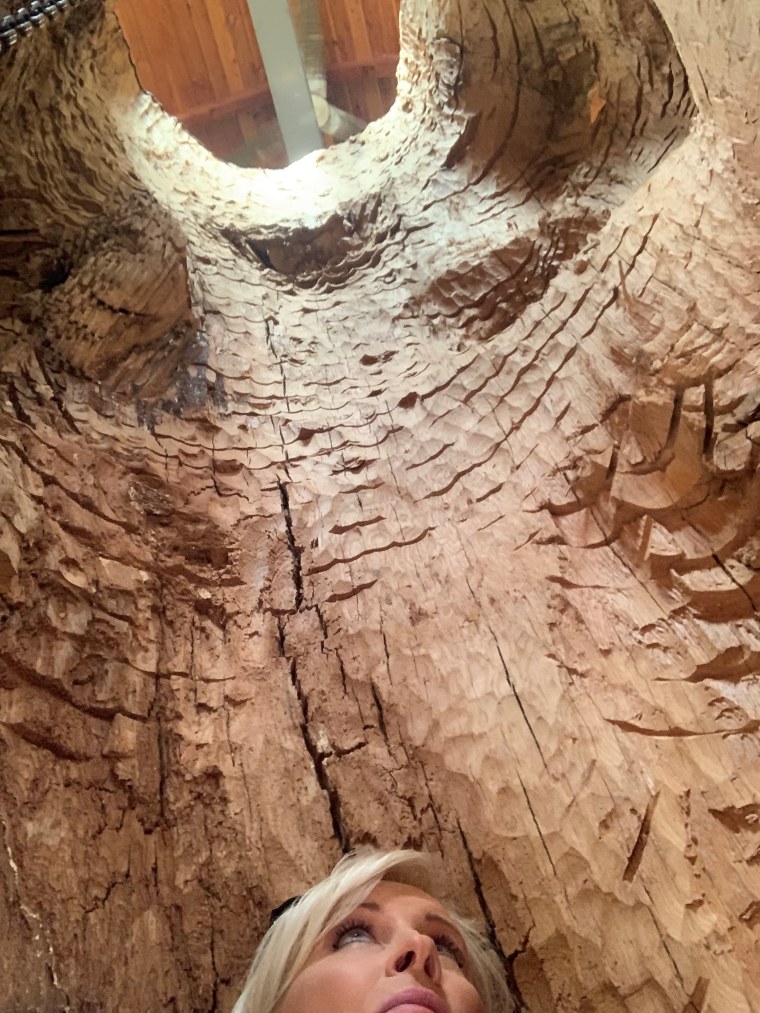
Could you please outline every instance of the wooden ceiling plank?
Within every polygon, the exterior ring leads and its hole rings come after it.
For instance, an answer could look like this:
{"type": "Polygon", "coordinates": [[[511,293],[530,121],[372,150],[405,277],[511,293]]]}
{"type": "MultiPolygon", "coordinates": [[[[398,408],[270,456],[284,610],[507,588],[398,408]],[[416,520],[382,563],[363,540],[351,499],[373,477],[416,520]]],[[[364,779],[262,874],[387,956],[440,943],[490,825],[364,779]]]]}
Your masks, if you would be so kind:
{"type": "Polygon", "coordinates": [[[132,0],[133,5],[140,11],[145,23],[151,25],[152,30],[146,41],[155,55],[155,65],[162,68],[162,77],[167,78],[171,81],[177,104],[174,108],[166,108],[175,115],[180,116],[184,110],[191,107],[208,95],[208,82],[204,80],[205,74],[199,78],[197,71],[197,40],[187,32],[184,23],[182,0],[166,0],[156,5],[149,0],[132,0]],[[196,52],[194,59],[191,50],[196,52]]]}
{"type": "Polygon", "coordinates": [[[382,91],[377,79],[372,79],[372,89],[368,89],[367,100],[367,114],[366,118],[367,122],[375,121],[381,117],[387,110],[382,91]]]}
{"type": "MultiPolygon", "coordinates": [[[[169,111],[176,115],[181,114],[182,110],[193,103],[190,82],[192,69],[181,44],[175,44],[175,36],[172,23],[171,3],[158,5],[149,19],[146,15],[145,23],[152,25],[148,41],[155,55],[154,62],[160,70],[162,77],[170,81],[177,105],[169,111]]],[[[141,5],[147,13],[148,5],[145,0],[140,0],[141,5]]]]}
{"type": "Polygon", "coordinates": [[[133,64],[139,81],[142,87],[156,97],[167,110],[172,111],[179,108],[179,99],[175,91],[174,82],[167,73],[162,61],[157,61],[153,46],[143,30],[143,24],[151,24],[145,20],[145,12],[137,0],[121,0],[116,11],[121,27],[129,46],[133,64]]]}
{"type": "Polygon", "coordinates": [[[350,51],[351,41],[346,32],[341,30],[341,26],[345,24],[345,12],[342,6],[342,0],[322,0],[322,19],[324,39],[325,63],[327,67],[353,62],[355,58],[350,51]]]}
{"type": "Polygon", "coordinates": [[[383,115],[391,108],[395,100],[397,92],[397,81],[395,75],[391,77],[384,77],[378,78],[378,85],[383,101],[383,115]]]}
{"type": "Polygon", "coordinates": [[[266,88],[246,89],[237,93],[225,101],[207,103],[189,110],[183,115],[183,123],[189,128],[195,129],[195,124],[215,120],[223,119],[244,110],[252,112],[269,104],[273,108],[270,90],[266,88]]]}
{"type": "MultiPolygon", "coordinates": [[[[263,60],[253,26],[247,0],[226,0],[229,11],[228,21],[229,31],[237,56],[238,64],[241,70],[245,87],[256,85],[268,86],[263,60]]],[[[215,0],[208,0],[212,5],[215,0]]]]}
{"type": "Polygon", "coordinates": [[[208,10],[208,4],[202,0],[185,0],[190,19],[193,23],[200,50],[203,56],[214,97],[220,100],[227,98],[230,94],[229,84],[225,70],[224,60],[221,56],[208,10]]]}
{"type": "Polygon", "coordinates": [[[367,32],[375,52],[398,52],[399,46],[399,5],[397,0],[387,2],[377,3],[363,3],[364,16],[367,32]]]}
{"type": "Polygon", "coordinates": [[[240,59],[240,47],[235,40],[235,36],[246,31],[245,23],[241,24],[241,13],[245,14],[245,20],[250,25],[247,9],[244,4],[231,2],[221,3],[211,0],[206,5],[207,14],[224,69],[228,92],[230,96],[239,94],[252,86],[250,68],[253,63],[260,66],[263,77],[263,65],[254,38],[249,45],[244,59],[240,59]]]}
{"type": "Polygon", "coordinates": [[[171,6],[174,12],[174,26],[176,34],[172,41],[172,50],[181,47],[185,63],[190,71],[188,94],[193,105],[209,94],[218,95],[213,72],[206,57],[200,34],[197,30],[193,11],[200,5],[189,0],[172,0],[171,6]]]}
{"type": "MultiPolygon", "coordinates": [[[[347,14],[346,24],[349,30],[357,60],[367,60],[373,56],[373,38],[368,25],[363,0],[343,0],[347,14]]],[[[357,94],[356,101],[361,111],[357,115],[368,121],[377,117],[370,112],[374,108],[380,109],[382,105],[381,96],[376,84],[376,78],[371,78],[357,94]]]]}
{"type": "Polygon", "coordinates": [[[362,0],[342,0],[347,18],[346,22],[352,43],[354,59],[361,60],[369,60],[373,54],[373,47],[368,29],[362,0]]]}

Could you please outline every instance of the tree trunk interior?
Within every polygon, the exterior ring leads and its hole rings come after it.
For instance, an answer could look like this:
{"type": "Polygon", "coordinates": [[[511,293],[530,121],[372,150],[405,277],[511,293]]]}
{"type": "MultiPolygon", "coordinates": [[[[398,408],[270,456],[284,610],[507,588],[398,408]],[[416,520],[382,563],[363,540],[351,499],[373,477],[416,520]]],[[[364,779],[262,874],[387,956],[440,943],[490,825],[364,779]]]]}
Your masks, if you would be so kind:
{"type": "Polygon", "coordinates": [[[342,852],[362,844],[423,848],[441,857],[451,900],[483,922],[500,954],[519,1010],[535,1013],[754,1013],[760,1010],[760,245],[760,45],[757,0],[404,0],[397,100],[391,111],[357,137],[279,171],[241,170],[214,159],[138,87],[111,1],[86,0],[0,57],[0,1008],[8,1013],[228,1012],[272,907],[326,873],[342,852]]]}

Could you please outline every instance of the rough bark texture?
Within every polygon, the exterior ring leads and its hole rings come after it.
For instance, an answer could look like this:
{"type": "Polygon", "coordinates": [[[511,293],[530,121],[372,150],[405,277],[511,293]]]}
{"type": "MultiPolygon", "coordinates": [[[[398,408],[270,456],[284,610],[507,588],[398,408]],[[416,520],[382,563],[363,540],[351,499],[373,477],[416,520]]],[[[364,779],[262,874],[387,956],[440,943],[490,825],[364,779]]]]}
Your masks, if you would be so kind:
{"type": "Polygon", "coordinates": [[[523,1010],[747,1013],[760,1010],[760,555],[757,109],[760,105],[757,10],[753,0],[532,0],[408,0],[403,10],[399,101],[361,137],[280,172],[239,171],[214,161],[138,89],[111,8],[88,2],[54,27],[36,31],[2,62],[0,533],[0,1007],[4,1011],[227,1011],[271,906],[323,873],[344,849],[362,842],[425,847],[444,856],[453,900],[483,914],[523,1010]]]}

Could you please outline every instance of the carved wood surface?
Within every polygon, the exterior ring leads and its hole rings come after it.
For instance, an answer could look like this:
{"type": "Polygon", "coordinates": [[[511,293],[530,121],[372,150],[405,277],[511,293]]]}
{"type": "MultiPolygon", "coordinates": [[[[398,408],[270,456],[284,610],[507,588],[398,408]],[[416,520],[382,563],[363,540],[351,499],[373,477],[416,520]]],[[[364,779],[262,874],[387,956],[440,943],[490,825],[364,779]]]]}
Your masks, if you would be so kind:
{"type": "Polygon", "coordinates": [[[357,138],[279,172],[241,171],[215,161],[137,88],[111,5],[89,2],[3,58],[0,178],[0,592],[0,1005],[3,1010],[228,1010],[271,906],[325,872],[343,849],[365,842],[426,847],[444,858],[451,898],[486,921],[522,1010],[750,1013],[760,1009],[760,772],[758,198],[757,117],[760,63],[754,2],[559,0],[409,0],[402,7],[399,97],[391,113],[357,138]]]}

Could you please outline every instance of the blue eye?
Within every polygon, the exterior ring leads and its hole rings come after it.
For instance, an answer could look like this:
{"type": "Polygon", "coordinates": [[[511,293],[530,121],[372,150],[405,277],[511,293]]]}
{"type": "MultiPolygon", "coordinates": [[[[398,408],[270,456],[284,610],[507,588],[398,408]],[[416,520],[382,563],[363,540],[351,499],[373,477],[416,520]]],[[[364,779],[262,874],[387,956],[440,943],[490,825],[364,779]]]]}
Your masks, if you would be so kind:
{"type": "Polygon", "coordinates": [[[351,921],[353,922],[343,923],[336,928],[333,939],[333,949],[337,950],[353,943],[360,942],[373,941],[374,937],[371,929],[369,925],[363,922],[351,921]]]}

